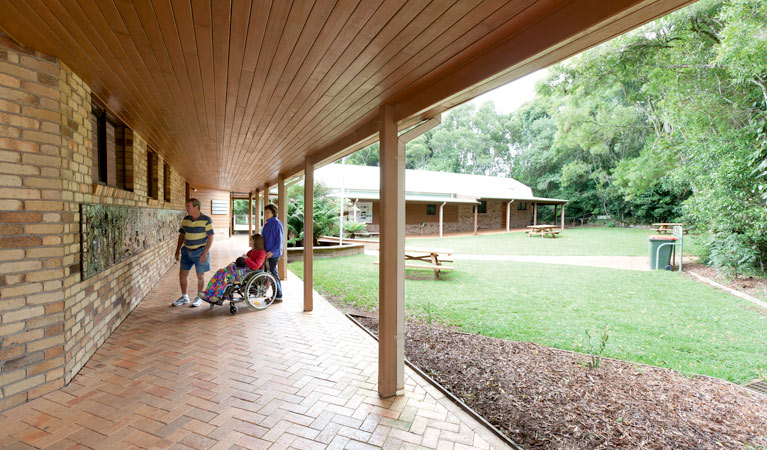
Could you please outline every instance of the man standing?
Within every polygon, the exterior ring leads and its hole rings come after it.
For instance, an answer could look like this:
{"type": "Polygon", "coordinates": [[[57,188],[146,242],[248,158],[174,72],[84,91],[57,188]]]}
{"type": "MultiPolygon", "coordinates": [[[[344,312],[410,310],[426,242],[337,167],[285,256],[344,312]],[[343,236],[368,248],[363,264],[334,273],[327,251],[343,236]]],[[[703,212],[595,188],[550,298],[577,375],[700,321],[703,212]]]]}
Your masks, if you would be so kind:
{"type": "Polygon", "coordinates": [[[277,207],[273,204],[269,204],[265,206],[264,215],[265,223],[262,230],[262,234],[265,242],[266,257],[269,264],[270,271],[275,277],[277,281],[277,296],[274,302],[282,302],[282,295],[281,284],[278,272],[278,262],[282,252],[284,235],[283,225],[277,218],[277,207]]]}
{"type": "Polygon", "coordinates": [[[204,289],[204,273],[210,270],[210,256],[209,251],[213,242],[214,232],[211,218],[200,213],[200,201],[193,198],[186,202],[186,211],[188,215],[183,219],[179,231],[178,241],[175,256],[176,261],[180,261],[179,279],[182,296],[170,305],[175,306],[180,306],[190,302],[187,290],[189,272],[193,265],[196,269],[198,294],[190,306],[197,307],[203,302],[198,293],[204,289]]]}

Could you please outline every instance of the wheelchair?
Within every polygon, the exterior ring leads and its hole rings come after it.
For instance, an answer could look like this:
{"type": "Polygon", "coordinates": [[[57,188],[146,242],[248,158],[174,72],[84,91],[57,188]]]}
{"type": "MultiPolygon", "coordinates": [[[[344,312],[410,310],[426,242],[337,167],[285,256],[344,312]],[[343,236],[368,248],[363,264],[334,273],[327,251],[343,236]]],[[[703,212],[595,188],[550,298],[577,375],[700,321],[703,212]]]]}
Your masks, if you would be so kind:
{"type": "Polygon", "coordinates": [[[217,305],[223,305],[225,301],[229,301],[229,310],[231,315],[236,315],[239,309],[237,304],[243,302],[252,309],[257,310],[262,310],[270,306],[275,300],[277,293],[277,283],[273,275],[269,272],[261,270],[257,270],[246,273],[240,282],[231,284],[226,287],[220,299],[216,302],[208,301],[211,309],[217,305]]]}

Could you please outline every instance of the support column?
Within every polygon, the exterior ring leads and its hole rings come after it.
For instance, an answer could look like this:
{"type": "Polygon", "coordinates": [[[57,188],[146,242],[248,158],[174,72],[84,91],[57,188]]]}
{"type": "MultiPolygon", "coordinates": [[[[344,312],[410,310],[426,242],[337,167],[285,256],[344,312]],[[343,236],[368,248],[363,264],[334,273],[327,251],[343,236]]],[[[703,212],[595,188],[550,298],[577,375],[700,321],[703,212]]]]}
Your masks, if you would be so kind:
{"type": "Polygon", "coordinates": [[[537,225],[537,206],[538,206],[537,202],[534,202],[533,216],[533,225],[537,225]]]}
{"type": "Polygon", "coordinates": [[[249,192],[248,195],[248,232],[249,240],[251,235],[252,237],[253,232],[253,192],[249,192]]]}
{"type": "Polygon", "coordinates": [[[506,217],[506,233],[510,232],[510,214],[511,204],[514,200],[509,200],[508,202],[507,200],[506,217]]]}
{"type": "Polygon", "coordinates": [[[562,204],[561,211],[561,230],[564,230],[565,228],[565,204],[562,204]]]}
{"type": "Polygon", "coordinates": [[[278,179],[278,218],[283,225],[284,236],[281,256],[278,261],[278,270],[281,280],[287,280],[287,229],[286,225],[287,221],[287,208],[288,202],[284,176],[280,175],[278,179]]]}
{"type": "MultiPolygon", "coordinates": [[[[269,204],[270,204],[269,197],[269,191],[270,187],[268,183],[265,183],[264,188],[264,207],[269,204]]],[[[263,207],[262,210],[263,212],[263,207]]]]}
{"type": "Polygon", "coordinates": [[[558,205],[555,204],[554,207],[554,211],[552,223],[555,224],[556,224],[558,208],[558,205]]]}
{"type": "Polygon", "coordinates": [[[439,237],[442,238],[443,236],[443,209],[446,203],[447,202],[443,202],[440,206],[439,215],[439,237]]]}
{"type": "Polygon", "coordinates": [[[304,310],[305,312],[313,310],[313,202],[314,166],[309,156],[305,157],[304,182],[304,228],[303,251],[303,262],[304,310]]]}
{"type": "Polygon", "coordinates": [[[477,235],[478,223],[478,206],[480,205],[474,205],[474,235],[477,235]]]}
{"type": "Polygon", "coordinates": [[[261,193],[259,189],[256,188],[254,202],[255,200],[255,207],[254,228],[255,232],[260,232],[261,220],[261,214],[264,205],[261,204],[261,193]]]}
{"type": "Polygon", "coordinates": [[[230,192],[229,211],[229,237],[230,239],[233,233],[234,222],[233,207],[233,203],[234,199],[232,194],[230,192]]]}
{"type": "Polygon", "coordinates": [[[379,338],[378,391],[381,398],[404,394],[404,241],[405,219],[405,144],[399,142],[394,114],[394,107],[390,105],[382,105],[379,112],[380,168],[380,192],[381,210],[380,214],[379,319],[379,338]]]}

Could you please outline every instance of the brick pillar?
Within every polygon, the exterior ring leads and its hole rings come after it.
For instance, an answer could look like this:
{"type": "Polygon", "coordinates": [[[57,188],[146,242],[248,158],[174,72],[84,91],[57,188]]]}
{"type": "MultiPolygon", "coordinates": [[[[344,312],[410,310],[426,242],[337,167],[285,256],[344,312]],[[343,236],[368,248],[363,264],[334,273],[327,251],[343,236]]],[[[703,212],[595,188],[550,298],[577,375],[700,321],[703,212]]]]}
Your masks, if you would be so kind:
{"type": "Polygon", "coordinates": [[[68,269],[64,251],[69,243],[66,226],[72,215],[64,210],[62,186],[69,181],[62,177],[62,156],[60,122],[59,64],[57,60],[19,45],[0,33],[0,152],[0,268],[0,403],[0,411],[47,393],[64,385],[63,326],[64,293],[63,276],[68,269]]]}

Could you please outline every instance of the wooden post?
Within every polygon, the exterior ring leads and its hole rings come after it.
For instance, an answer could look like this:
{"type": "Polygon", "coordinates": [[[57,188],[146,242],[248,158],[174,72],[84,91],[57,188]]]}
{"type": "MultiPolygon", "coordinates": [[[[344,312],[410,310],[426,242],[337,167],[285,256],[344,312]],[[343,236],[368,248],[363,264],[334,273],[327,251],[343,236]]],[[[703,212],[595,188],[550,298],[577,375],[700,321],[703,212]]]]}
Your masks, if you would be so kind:
{"type": "Polygon", "coordinates": [[[261,211],[263,210],[263,206],[260,201],[261,197],[261,192],[258,188],[255,191],[255,197],[254,199],[255,203],[254,208],[255,206],[254,228],[255,232],[260,232],[261,220],[261,211]]]}
{"type": "Polygon", "coordinates": [[[537,225],[537,206],[538,206],[537,202],[534,202],[533,216],[533,225],[537,225]]]}
{"type": "Polygon", "coordinates": [[[556,221],[558,209],[558,205],[556,203],[554,206],[554,212],[552,224],[556,224],[556,221]]]}
{"type": "Polygon", "coordinates": [[[443,202],[440,206],[439,215],[439,237],[442,238],[443,236],[443,209],[446,203],[447,202],[443,202]]]}
{"type": "Polygon", "coordinates": [[[234,199],[233,196],[230,191],[229,212],[229,237],[230,239],[233,233],[234,222],[233,207],[233,203],[234,199]]]}
{"type": "Polygon", "coordinates": [[[478,205],[474,205],[474,235],[477,235],[478,223],[478,205]]]}
{"type": "Polygon", "coordinates": [[[562,204],[561,211],[561,230],[564,230],[565,228],[565,204],[562,204]]]}
{"type": "Polygon", "coordinates": [[[278,218],[283,225],[284,229],[284,235],[282,253],[278,261],[278,270],[281,280],[287,280],[287,230],[286,226],[287,220],[287,209],[288,201],[286,192],[285,179],[283,175],[278,176],[278,218]]]}
{"type": "Polygon", "coordinates": [[[309,156],[305,156],[304,183],[304,228],[303,251],[303,260],[304,312],[313,311],[313,202],[314,166],[309,156]]]}
{"type": "Polygon", "coordinates": [[[251,235],[252,237],[253,232],[253,192],[249,192],[248,195],[248,232],[249,240],[251,235]]]}
{"type": "MultiPolygon", "coordinates": [[[[269,197],[269,191],[270,187],[268,183],[265,183],[264,188],[264,202],[263,206],[265,207],[266,205],[270,204],[269,197]]],[[[265,225],[265,218],[263,218],[264,223],[265,225]]],[[[262,206],[262,210],[263,212],[263,208],[262,206]]]]}
{"type": "Polygon", "coordinates": [[[397,135],[397,125],[394,118],[394,107],[390,105],[382,105],[379,112],[380,168],[380,193],[381,209],[380,218],[379,317],[379,336],[378,391],[380,396],[384,398],[404,394],[404,240],[405,218],[405,144],[399,142],[397,135]]]}

